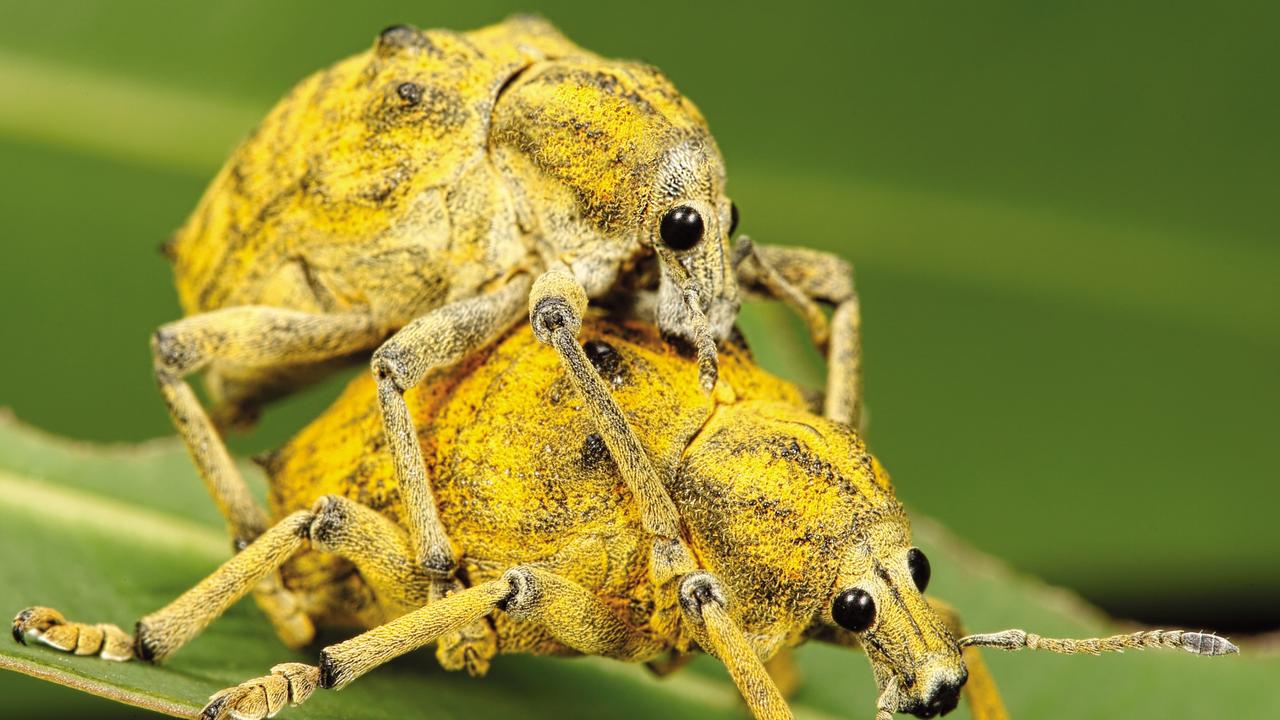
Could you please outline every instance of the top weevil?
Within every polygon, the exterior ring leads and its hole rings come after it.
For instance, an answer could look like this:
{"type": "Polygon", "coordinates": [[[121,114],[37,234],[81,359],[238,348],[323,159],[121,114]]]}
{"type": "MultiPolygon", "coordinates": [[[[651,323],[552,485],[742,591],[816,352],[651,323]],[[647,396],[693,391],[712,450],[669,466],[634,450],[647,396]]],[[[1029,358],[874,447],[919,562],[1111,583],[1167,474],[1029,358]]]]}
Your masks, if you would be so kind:
{"type": "MultiPolygon", "coordinates": [[[[803,312],[818,343],[830,349],[827,417],[852,424],[858,417],[858,309],[849,267],[832,256],[799,249],[754,247],[744,238],[729,250],[737,212],[725,193],[725,166],[702,116],[659,70],[643,64],[604,59],[572,44],[543,20],[521,17],[467,34],[395,26],[382,32],[372,49],[317,73],[294,88],[231,156],[186,223],[167,246],[186,318],[160,328],[152,339],[157,378],[172,417],[240,546],[254,539],[266,526],[213,425],[184,378],[204,370],[220,417],[226,423],[251,420],[260,404],[315,378],[336,362],[371,351],[389,447],[412,506],[416,560],[444,584],[456,568],[456,553],[438,517],[402,397],[432,369],[456,362],[515,323],[527,305],[537,338],[557,350],[628,483],[645,501],[645,525],[662,541],[655,546],[665,573],[690,567],[691,557],[678,539],[676,511],[608,390],[589,374],[575,336],[589,298],[654,319],[664,333],[696,347],[703,387],[715,384],[716,344],[729,333],[739,304],[739,287],[779,298],[803,312]],[[817,302],[836,305],[830,325],[817,302]]],[[[256,596],[273,618],[283,623],[291,601],[269,580],[256,596]]],[[[311,632],[298,626],[291,634],[301,644],[311,632]]]]}
{"type": "Polygon", "coordinates": [[[529,351],[538,344],[527,327],[418,387],[410,395],[416,438],[427,455],[444,522],[460,548],[464,586],[444,598],[433,596],[432,581],[413,562],[405,500],[390,457],[371,452],[383,433],[372,380],[359,376],[329,410],[266,461],[276,525],[181,597],[139,621],[133,638],[115,626],[71,622],[47,607],[29,608],[16,615],[14,638],[113,660],[168,658],[278,566],[301,603],[294,612],[327,624],[373,628],[321,651],[318,664],[288,663],[210,697],[203,720],[259,720],[307,699],[318,688],[339,688],[394,657],[436,641],[441,662],[470,653],[594,654],[671,671],[699,650],[723,660],[755,716],[769,720],[792,717],[763,662],[787,657],[787,648],[812,640],[865,649],[879,688],[878,720],[900,711],[930,718],[955,707],[963,686],[975,720],[1008,720],[976,647],[1040,648],[1069,653],[1163,647],[1216,656],[1236,650],[1227,640],[1201,633],[1154,630],[1102,639],[1058,640],[1018,631],[962,637],[955,614],[925,593],[930,577],[929,562],[912,544],[909,524],[884,468],[873,458],[854,429],[813,415],[799,390],[759,370],[740,347],[726,345],[723,389],[710,397],[695,386],[689,360],[675,354],[649,325],[590,321],[583,329],[600,372],[616,380],[617,397],[657,460],[670,468],[668,486],[685,519],[684,536],[697,557],[697,567],[664,582],[654,579],[641,508],[567,389],[555,357],[529,351]]]}

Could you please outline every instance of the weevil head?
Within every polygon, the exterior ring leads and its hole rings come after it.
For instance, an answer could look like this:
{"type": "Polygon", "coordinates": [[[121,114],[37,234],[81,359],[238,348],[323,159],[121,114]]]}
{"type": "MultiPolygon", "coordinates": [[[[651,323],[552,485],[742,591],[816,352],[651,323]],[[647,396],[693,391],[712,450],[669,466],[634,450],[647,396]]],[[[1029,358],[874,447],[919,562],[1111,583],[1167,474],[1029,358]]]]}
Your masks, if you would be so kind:
{"type": "Polygon", "coordinates": [[[744,402],[720,407],[689,446],[671,490],[689,531],[691,545],[704,565],[721,579],[730,595],[730,610],[763,657],[808,635],[864,648],[881,691],[894,679],[898,688],[896,710],[930,718],[954,708],[967,674],[957,641],[922,594],[929,577],[928,561],[912,543],[909,523],[886,473],[853,430],[784,403],[744,402]]]}
{"type": "Polygon", "coordinates": [[[522,227],[533,236],[545,254],[568,263],[591,297],[600,297],[618,285],[621,272],[659,285],[657,320],[666,335],[693,340],[687,300],[691,289],[717,340],[728,336],[738,309],[737,282],[729,260],[729,236],[736,213],[725,193],[724,162],[700,112],[659,70],[645,64],[583,56],[535,63],[510,82],[498,97],[490,130],[490,151],[513,197],[522,227]]]}
{"type": "Polygon", "coordinates": [[[815,634],[831,636],[843,645],[860,644],[869,659],[878,687],[882,692],[892,680],[896,688],[895,710],[924,718],[945,714],[957,707],[960,692],[968,676],[958,642],[923,595],[929,576],[928,560],[920,550],[912,545],[906,520],[873,523],[860,531],[843,565],[823,614],[816,620],[815,634]]]}

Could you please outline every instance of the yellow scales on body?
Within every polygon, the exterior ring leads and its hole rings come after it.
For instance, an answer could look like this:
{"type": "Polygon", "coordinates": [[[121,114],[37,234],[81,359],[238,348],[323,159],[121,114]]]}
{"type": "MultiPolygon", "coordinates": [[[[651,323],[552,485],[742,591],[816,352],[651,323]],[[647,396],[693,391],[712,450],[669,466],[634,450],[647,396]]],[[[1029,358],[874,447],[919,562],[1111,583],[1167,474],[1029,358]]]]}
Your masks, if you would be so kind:
{"type": "MultiPolygon", "coordinates": [[[[835,562],[858,517],[874,507],[877,515],[897,508],[884,473],[871,474],[871,458],[850,430],[810,414],[799,390],[755,366],[741,347],[731,345],[721,356],[721,379],[715,395],[704,394],[683,358],[647,325],[593,322],[583,328],[587,349],[658,466],[690,532],[693,552],[735,592],[789,600],[769,607],[739,604],[750,616],[750,632],[791,643],[818,613],[839,570],[835,562]],[[702,448],[701,462],[736,468],[732,473],[680,467],[689,446],[702,448]],[[715,567],[730,547],[754,556],[754,562],[738,567],[715,567]],[[804,448],[796,443],[794,422],[808,425],[804,448]]],[[[427,381],[407,396],[445,524],[459,549],[468,584],[493,579],[517,564],[544,562],[606,598],[635,629],[654,634],[657,650],[672,639],[679,614],[674,593],[659,594],[649,581],[648,542],[635,504],[553,354],[535,352],[537,341],[524,329],[468,361],[465,366],[427,381]]],[[[377,449],[382,431],[372,381],[358,377],[330,409],[268,460],[273,511],[279,516],[310,507],[321,494],[342,495],[399,520],[399,496],[391,458],[377,449]]],[[[349,576],[345,562],[329,556],[303,556],[284,570],[288,584],[318,601],[313,612],[375,624],[388,619],[375,594],[334,588],[332,580],[349,576]]],[[[500,650],[545,652],[562,649],[544,637],[531,646],[527,631],[512,643],[500,632],[500,650]]]]}

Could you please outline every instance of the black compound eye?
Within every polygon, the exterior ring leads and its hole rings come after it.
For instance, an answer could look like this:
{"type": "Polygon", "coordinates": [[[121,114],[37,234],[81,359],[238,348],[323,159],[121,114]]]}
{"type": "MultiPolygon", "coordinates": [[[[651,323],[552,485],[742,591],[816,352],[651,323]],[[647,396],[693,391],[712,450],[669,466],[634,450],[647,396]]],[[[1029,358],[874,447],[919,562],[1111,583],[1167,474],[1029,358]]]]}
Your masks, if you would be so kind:
{"type": "Polygon", "coordinates": [[[701,240],[704,230],[704,223],[700,214],[691,207],[682,205],[669,210],[661,220],[660,229],[660,235],[665,245],[674,250],[681,251],[690,249],[701,240]]]}
{"type": "Polygon", "coordinates": [[[866,630],[874,623],[876,610],[874,601],[868,592],[860,588],[852,588],[837,595],[833,603],[832,612],[833,619],[843,628],[852,632],[862,632],[866,630]]]}
{"type": "Polygon", "coordinates": [[[731,221],[728,234],[731,238],[739,225],[739,211],[735,203],[731,203],[731,221]]]}
{"type": "Polygon", "coordinates": [[[917,548],[911,548],[908,552],[907,557],[908,569],[915,584],[920,592],[924,592],[927,587],[931,577],[931,567],[929,561],[922,551],[917,548]]]}

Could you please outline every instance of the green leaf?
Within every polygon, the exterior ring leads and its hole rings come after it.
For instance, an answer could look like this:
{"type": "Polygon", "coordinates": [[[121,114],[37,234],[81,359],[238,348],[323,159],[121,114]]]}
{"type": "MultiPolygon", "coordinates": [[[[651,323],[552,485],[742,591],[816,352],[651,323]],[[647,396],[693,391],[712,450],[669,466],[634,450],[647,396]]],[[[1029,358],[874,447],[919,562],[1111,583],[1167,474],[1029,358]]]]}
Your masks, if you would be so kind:
{"type": "MultiPolygon", "coordinates": [[[[137,617],[166,603],[229,556],[228,542],[181,447],[167,439],[133,446],[102,446],[71,442],[39,433],[5,416],[0,422],[0,546],[4,580],[0,585],[0,609],[14,612],[33,603],[54,606],[76,619],[130,625],[137,617]]],[[[600,659],[499,658],[488,678],[474,679],[441,671],[427,651],[377,670],[339,693],[320,692],[304,706],[287,710],[285,717],[402,718],[406,717],[739,718],[745,713],[723,669],[707,658],[663,681],[638,667],[600,659]]],[[[1067,658],[1032,654],[987,654],[1013,714],[1026,717],[1133,716],[1155,717],[1274,716],[1280,705],[1274,694],[1255,692],[1280,671],[1280,660],[1251,653],[1246,645],[1244,656],[1209,660],[1176,653],[1067,658]]],[[[251,602],[240,603],[164,666],[112,663],[9,642],[0,643],[0,666],[126,703],[177,716],[192,716],[211,692],[264,673],[279,661],[314,659],[314,652],[294,653],[282,648],[251,602]]],[[[973,629],[987,631],[1016,625],[1046,634],[1093,635],[1113,629],[1098,614],[1067,593],[1014,574],[999,563],[968,549],[934,522],[916,518],[917,541],[933,559],[935,589],[961,609],[973,629]]],[[[797,718],[870,717],[875,694],[865,662],[844,649],[812,646],[798,654],[806,682],[793,700],[797,718]]],[[[21,709],[24,697],[9,695],[5,703],[21,709]]]]}

